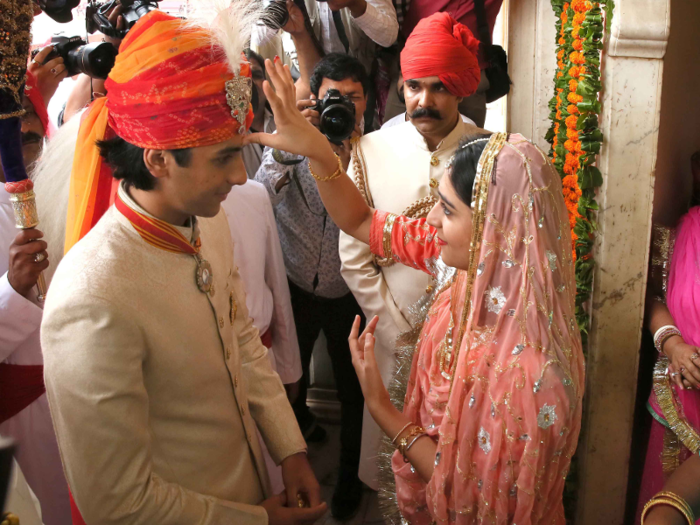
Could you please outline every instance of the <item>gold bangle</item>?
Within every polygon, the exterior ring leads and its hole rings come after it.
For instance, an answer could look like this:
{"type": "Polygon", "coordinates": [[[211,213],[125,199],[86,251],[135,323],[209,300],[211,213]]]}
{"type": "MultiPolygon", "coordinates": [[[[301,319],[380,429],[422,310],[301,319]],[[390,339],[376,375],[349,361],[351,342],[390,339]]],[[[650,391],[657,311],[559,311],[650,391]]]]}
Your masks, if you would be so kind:
{"type": "Polygon", "coordinates": [[[685,499],[679,495],[675,493],[668,491],[661,491],[654,497],[659,498],[667,498],[675,501],[682,506],[683,506],[692,519],[692,523],[695,523],[695,516],[693,511],[691,507],[685,499]]]}
{"type": "Polygon", "coordinates": [[[318,181],[321,182],[325,182],[333,180],[341,176],[344,172],[341,159],[337,154],[335,154],[337,158],[338,162],[338,168],[334,173],[329,176],[325,177],[321,177],[314,173],[311,167],[311,161],[308,165],[310,174],[318,181]]]}
{"type": "Polygon", "coordinates": [[[421,438],[421,437],[428,436],[428,434],[424,432],[420,434],[419,434],[416,436],[414,438],[405,448],[405,449],[406,454],[409,450],[417,440],[421,438]]]}
{"type": "Polygon", "coordinates": [[[399,437],[407,428],[413,424],[412,422],[409,422],[400,430],[392,440],[391,443],[396,446],[396,442],[399,437]]]}
{"type": "Polygon", "coordinates": [[[407,458],[405,453],[408,445],[408,440],[417,435],[426,432],[423,428],[419,426],[414,426],[411,430],[406,436],[400,439],[399,444],[397,448],[403,457],[405,462],[408,462],[408,458],[407,458]]]}
{"type": "Polygon", "coordinates": [[[691,509],[688,507],[687,503],[684,505],[675,499],[664,497],[660,497],[657,495],[648,502],[644,506],[641,518],[641,525],[643,525],[647,514],[654,506],[661,505],[671,506],[683,514],[689,525],[694,525],[695,523],[694,516],[691,509]]]}

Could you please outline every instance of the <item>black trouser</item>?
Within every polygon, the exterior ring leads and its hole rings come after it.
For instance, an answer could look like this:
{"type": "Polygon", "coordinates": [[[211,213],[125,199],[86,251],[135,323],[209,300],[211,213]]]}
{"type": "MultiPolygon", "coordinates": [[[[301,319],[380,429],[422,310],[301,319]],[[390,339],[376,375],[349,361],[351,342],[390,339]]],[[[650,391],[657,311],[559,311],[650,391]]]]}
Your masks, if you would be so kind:
{"type": "Polygon", "coordinates": [[[341,406],[341,443],[340,465],[342,470],[356,474],[359,466],[364,400],[360,385],[351,360],[348,338],[356,315],[361,315],[364,328],[364,316],[360,307],[351,293],[337,299],[324,299],[304,291],[289,280],[292,305],[299,343],[303,373],[299,395],[292,406],[301,429],[304,433],[314,424],[314,418],[306,403],[309,380],[309,369],[313,348],[322,329],[326,337],[328,353],[331,360],[338,396],[341,406]]]}

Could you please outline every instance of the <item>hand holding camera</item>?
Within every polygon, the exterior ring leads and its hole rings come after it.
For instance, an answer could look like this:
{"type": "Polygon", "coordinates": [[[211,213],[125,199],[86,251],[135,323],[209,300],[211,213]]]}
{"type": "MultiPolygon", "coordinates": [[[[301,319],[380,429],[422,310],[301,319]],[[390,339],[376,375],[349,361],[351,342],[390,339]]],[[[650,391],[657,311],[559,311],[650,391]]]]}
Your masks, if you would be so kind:
{"type": "Polygon", "coordinates": [[[64,59],[60,56],[56,56],[50,58],[54,51],[53,46],[47,46],[36,53],[28,66],[28,70],[35,76],[38,86],[46,107],[54,94],[59,84],[68,74],[67,68],[64,63],[64,59]]]}

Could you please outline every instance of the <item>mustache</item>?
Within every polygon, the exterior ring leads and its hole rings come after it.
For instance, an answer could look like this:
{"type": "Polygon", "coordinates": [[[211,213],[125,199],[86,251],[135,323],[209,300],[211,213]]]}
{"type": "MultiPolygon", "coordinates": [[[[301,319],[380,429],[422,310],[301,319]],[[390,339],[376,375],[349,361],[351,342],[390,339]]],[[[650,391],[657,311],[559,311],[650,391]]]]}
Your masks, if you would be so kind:
{"type": "Polygon", "coordinates": [[[419,108],[408,116],[412,119],[425,118],[425,117],[437,120],[441,120],[442,116],[438,110],[431,108],[419,108]]]}
{"type": "Polygon", "coordinates": [[[44,139],[40,135],[35,132],[27,132],[21,133],[21,141],[23,145],[40,142],[44,139]]]}

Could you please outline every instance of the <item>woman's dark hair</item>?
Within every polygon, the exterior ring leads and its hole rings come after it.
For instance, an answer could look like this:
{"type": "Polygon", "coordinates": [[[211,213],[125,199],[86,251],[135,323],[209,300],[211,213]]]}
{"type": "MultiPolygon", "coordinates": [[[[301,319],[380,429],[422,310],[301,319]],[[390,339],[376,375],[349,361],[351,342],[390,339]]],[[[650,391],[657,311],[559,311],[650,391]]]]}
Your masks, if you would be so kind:
{"type": "Polygon", "coordinates": [[[469,206],[471,206],[473,187],[476,176],[479,160],[491,134],[477,134],[466,136],[462,138],[453,158],[450,164],[451,170],[451,182],[457,194],[462,201],[469,206]]]}
{"type": "MultiPolygon", "coordinates": [[[[140,190],[148,191],[154,188],[156,179],[148,170],[143,159],[144,149],[129,143],[120,137],[96,142],[100,153],[112,170],[114,179],[126,181],[128,185],[140,190]]],[[[191,159],[191,148],[183,149],[169,150],[179,167],[187,167],[191,159]]]]}
{"type": "Polygon", "coordinates": [[[363,88],[363,94],[366,95],[369,89],[369,78],[365,69],[361,62],[352,56],[340,53],[329,53],[318,62],[313,71],[310,78],[310,90],[317,98],[324,78],[336,81],[341,81],[349,78],[361,84],[363,88]]]}

